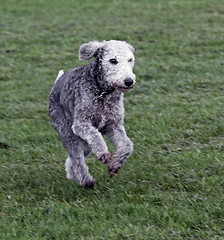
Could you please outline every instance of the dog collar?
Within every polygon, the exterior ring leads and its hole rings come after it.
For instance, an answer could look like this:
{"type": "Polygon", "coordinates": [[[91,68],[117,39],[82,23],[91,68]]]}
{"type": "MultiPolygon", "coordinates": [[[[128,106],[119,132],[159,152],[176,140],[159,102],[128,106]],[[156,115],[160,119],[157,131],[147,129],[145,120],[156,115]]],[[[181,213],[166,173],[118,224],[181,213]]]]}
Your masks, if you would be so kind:
{"type": "Polygon", "coordinates": [[[112,89],[107,91],[103,91],[98,97],[98,99],[102,100],[100,99],[102,99],[107,95],[111,94],[115,89],[114,88],[112,89]]]}
{"type": "Polygon", "coordinates": [[[97,78],[96,79],[96,84],[99,90],[100,90],[100,95],[99,93],[98,99],[101,100],[106,96],[112,93],[115,89],[116,88],[111,87],[111,89],[107,90],[103,90],[100,85],[97,78]]]}

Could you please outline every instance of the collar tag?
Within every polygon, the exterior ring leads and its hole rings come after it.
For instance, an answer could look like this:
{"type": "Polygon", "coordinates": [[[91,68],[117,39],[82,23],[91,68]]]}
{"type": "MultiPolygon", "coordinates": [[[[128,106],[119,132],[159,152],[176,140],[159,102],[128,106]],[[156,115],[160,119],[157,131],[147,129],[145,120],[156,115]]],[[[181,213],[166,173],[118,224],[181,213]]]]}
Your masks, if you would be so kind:
{"type": "Polygon", "coordinates": [[[98,97],[99,100],[100,98],[100,100],[104,98],[105,95],[107,95],[107,91],[105,91],[101,93],[98,97]]]}

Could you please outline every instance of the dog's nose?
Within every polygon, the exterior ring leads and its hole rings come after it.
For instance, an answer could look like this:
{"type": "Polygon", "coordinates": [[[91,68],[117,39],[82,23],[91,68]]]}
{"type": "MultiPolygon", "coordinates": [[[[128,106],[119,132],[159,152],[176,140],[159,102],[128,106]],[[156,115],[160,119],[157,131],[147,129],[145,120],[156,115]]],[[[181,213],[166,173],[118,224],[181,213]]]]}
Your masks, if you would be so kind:
{"type": "Polygon", "coordinates": [[[128,78],[124,80],[125,85],[128,87],[132,86],[134,82],[132,78],[128,78]]]}

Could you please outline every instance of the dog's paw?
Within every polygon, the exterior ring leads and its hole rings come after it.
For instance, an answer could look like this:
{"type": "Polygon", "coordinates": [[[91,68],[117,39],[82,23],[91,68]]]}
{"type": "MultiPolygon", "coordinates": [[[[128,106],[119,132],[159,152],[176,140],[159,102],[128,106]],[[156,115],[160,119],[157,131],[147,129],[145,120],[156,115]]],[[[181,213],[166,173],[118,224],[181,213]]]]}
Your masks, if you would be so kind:
{"type": "Polygon", "coordinates": [[[109,164],[108,166],[108,170],[110,177],[112,177],[118,172],[121,167],[121,166],[122,165],[118,164],[113,165],[115,164],[109,164]]]}
{"type": "Polygon", "coordinates": [[[82,185],[84,188],[92,189],[94,186],[96,182],[96,180],[94,179],[90,179],[86,180],[83,184],[82,182],[82,185]]]}
{"type": "Polygon", "coordinates": [[[98,158],[102,163],[108,163],[111,159],[111,154],[109,152],[107,152],[103,154],[98,158]]]}

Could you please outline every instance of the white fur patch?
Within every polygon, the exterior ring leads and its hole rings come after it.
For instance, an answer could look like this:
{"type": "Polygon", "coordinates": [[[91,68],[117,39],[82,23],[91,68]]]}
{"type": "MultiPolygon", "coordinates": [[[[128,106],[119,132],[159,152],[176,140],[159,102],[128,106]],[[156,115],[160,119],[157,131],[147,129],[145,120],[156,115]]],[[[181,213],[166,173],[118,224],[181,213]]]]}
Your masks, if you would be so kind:
{"type": "Polygon", "coordinates": [[[62,70],[61,69],[58,73],[57,77],[55,81],[55,84],[59,78],[64,74],[64,71],[62,70]]]}
{"type": "Polygon", "coordinates": [[[66,177],[70,180],[74,180],[74,178],[72,168],[72,163],[70,157],[68,156],[65,163],[66,177]]]}

